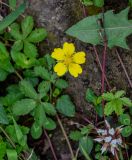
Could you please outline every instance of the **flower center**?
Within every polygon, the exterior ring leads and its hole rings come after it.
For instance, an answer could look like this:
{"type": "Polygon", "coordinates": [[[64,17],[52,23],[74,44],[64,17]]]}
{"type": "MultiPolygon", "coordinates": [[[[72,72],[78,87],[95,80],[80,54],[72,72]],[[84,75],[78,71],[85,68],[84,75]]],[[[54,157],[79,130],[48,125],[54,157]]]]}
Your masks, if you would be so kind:
{"type": "Polygon", "coordinates": [[[71,64],[72,62],[73,61],[71,56],[65,56],[64,64],[67,66],[69,66],[70,62],[71,64]]]}

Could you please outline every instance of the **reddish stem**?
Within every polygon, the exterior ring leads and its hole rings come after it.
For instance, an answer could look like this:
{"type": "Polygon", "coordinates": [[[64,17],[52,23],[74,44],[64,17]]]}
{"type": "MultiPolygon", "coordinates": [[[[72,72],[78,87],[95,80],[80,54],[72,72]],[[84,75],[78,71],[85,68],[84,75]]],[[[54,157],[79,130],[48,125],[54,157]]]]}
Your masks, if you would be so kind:
{"type": "MultiPolygon", "coordinates": [[[[100,61],[96,47],[97,46],[93,46],[93,47],[96,57],[98,63],[101,71],[103,74],[103,69],[100,61]]],[[[104,73],[104,77],[106,82],[109,89],[110,91],[111,89],[111,87],[107,78],[105,74],[104,73]]]]}
{"type": "Polygon", "coordinates": [[[57,157],[54,150],[53,146],[49,137],[45,129],[44,132],[49,144],[54,158],[54,160],[57,160],[57,157]]]}
{"type": "Polygon", "coordinates": [[[120,62],[126,76],[128,80],[130,86],[132,89],[132,82],[128,74],[126,69],[120,56],[116,48],[116,53],[120,62]]]}
{"type": "Polygon", "coordinates": [[[102,59],[103,57],[102,68],[102,91],[101,89],[102,95],[104,93],[105,85],[105,77],[106,63],[106,55],[107,47],[107,43],[104,39],[104,48],[103,55],[102,59]]]}

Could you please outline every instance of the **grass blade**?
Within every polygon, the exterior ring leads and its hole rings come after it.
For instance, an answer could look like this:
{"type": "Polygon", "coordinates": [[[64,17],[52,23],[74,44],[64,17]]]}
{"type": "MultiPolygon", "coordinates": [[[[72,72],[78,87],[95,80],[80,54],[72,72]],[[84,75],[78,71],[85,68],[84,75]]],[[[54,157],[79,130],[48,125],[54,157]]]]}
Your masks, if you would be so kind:
{"type": "Polygon", "coordinates": [[[16,20],[19,16],[20,15],[23,13],[26,7],[26,2],[25,2],[19,6],[16,10],[11,12],[11,13],[0,22],[0,31],[2,31],[3,30],[16,20]]]}

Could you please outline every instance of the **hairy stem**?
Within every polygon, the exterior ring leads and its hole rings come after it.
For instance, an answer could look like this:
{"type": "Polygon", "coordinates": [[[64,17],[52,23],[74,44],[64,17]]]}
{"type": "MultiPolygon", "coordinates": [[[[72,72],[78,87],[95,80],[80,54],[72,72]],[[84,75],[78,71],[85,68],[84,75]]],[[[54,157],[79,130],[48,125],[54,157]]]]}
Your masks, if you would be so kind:
{"type": "Polygon", "coordinates": [[[54,160],[57,160],[57,157],[54,150],[53,146],[49,137],[45,129],[44,132],[49,144],[54,158],[54,160]]]}
{"type": "Polygon", "coordinates": [[[126,76],[128,80],[130,86],[132,89],[132,82],[128,74],[123,62],[119,54],[117,49],[116,48],[116,53],[119,60],[123,69],[126,76]]]}
{"type": "Polygon", "coordinates": [[[56,115],[57,120],[61,129],[67,143],[69,150],[70,151],[72,160],[75,158],[71,145],[68,137],[66,133],[62,123],[58,115],[56,115]]]}

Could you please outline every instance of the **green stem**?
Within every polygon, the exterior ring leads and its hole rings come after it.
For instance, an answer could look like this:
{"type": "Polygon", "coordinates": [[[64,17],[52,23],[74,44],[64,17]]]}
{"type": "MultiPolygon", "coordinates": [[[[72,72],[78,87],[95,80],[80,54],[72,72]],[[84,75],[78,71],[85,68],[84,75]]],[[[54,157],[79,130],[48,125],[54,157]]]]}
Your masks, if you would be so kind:
{"type": "Polygon", "coordinates": [[[0,125],[0,129],[7,138],[12,146],[14,147],[12,148],[16,148],[16,147],[14,143],[5,131],[0,125]]]}
{"type": "Polygon", "coordinates": [[[121,148],[119,148],[119,152],[120,160],[124,160],[121,148]]]}
{"type": "Polygon", "coordinates": [[[21,79],[19,80],[23,80],[22,76],[20,75],[18,71],[15,71],[15,74],[21,79]]]}

